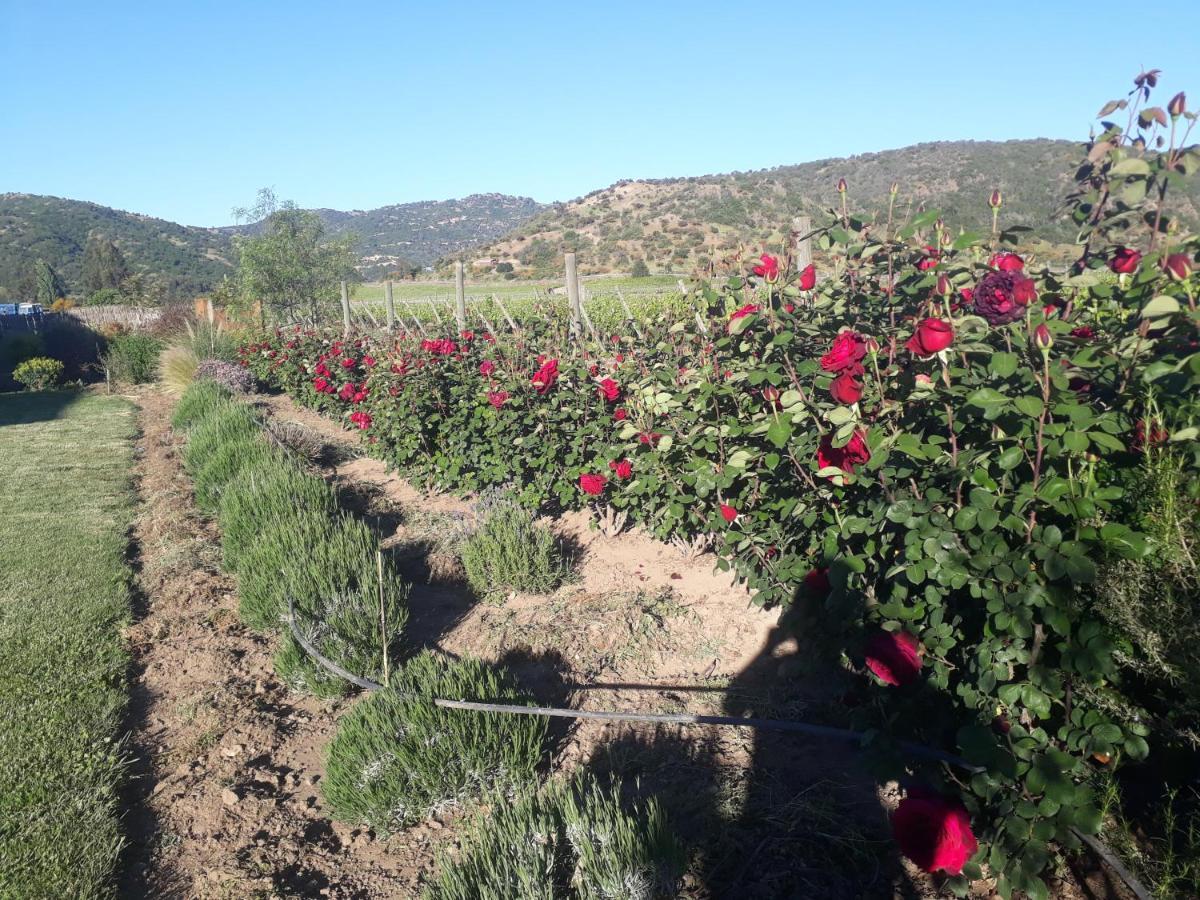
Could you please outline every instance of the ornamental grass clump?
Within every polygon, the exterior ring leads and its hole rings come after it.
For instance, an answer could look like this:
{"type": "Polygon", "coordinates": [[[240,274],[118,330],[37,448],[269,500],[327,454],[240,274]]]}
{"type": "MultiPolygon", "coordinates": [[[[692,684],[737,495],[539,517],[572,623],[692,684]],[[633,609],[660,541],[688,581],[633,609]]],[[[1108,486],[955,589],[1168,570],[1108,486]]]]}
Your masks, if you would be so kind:
{"type": "Polygon", "coordinates": [[[459,553],[468,582],[478,596],[490,599],[500,599],[509,591],[548,592],[559,586],[569,574],[569,566],[554,535],[547,527],[536,522],[531,512],[506,493],[484,494],[477,512],[479,525],[462,540],[459,553]]]}
{"type": "Polygon", "coordinates": [[[540,789],[526,788],[514,802],[498,795],[466,828],[461,853],[441,855],[439,876],[425,891],[425,900],[494,900],[510,897],[593,900],[674,898],[685,862],[682,849],[670,831],[660,805],[655,799],[627,810],[620,801],[619,784],[605,790],[589,775],[580,775],[568,780],[556,779],[540,789]]]}
{"type": "Polygon", "coordinates": [[[467,657],[452,662],[425,651],[391,674],[389,687],[374,693],[351,709],[339,722],[338,731],[329,748],[324,795],[335,820],[364,825],[384,834],[413,825],[444,809],[468,803],[491,791],[507,793],[532,782],[545,751],[547,724],[541,717],[436,708],[433,697],[525,704],[532,702],[519,690],[506,670],[467,657]]]}

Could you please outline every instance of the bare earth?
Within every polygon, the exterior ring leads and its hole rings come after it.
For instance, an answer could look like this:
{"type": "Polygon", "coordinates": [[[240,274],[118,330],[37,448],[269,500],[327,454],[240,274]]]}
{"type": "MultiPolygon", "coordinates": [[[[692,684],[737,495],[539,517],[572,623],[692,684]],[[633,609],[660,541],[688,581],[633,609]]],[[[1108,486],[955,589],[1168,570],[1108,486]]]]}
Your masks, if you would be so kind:
{"type": "MultiPolygon", "coordinates": [[[[453,844],[454,817],[428,822],[387,839],[327,819],[321,798],[324,752],[346,703],[328,703],[293,694],[273,675],[271,642],[238,624],[235,581],[220,571],[219,535],[196,511],[168,421],[174,402],[152,389],[138,393],[143,435],[136,471],[143,508],[135,528],[141,608],[128,636],[134,652],[132,742],[137,758],[129,824],[131,843],[122,897],[280,897],[397,898],[418,896],[439,848],[453,844]]],[[[542,703],[583,708],[815,718],[824,704],[839,702],[847,686],[842,673],[809,670],[804,649],[782,635],[777,614],[754,610],[745,591],[715,569],[710,553],[695,558],[635,531],[608,538],[589,525],[589,513],[574,513],[549,523],[577,554],[577,578],[550,596],[514,595],[499,603],[478,602],[461,583],[454,560],[439,552],[439,538],[472,514],[468,500],[418,490],[374,459],[357,455],[358,437],[279,396],[256,398],[273,423],[299,423],[325,448],[319,463],[348,506],[378,527],[411,583],[409,643],[504,662],[542,703]]],[[[688,898],[917,897],[930,895],[931,884],[885,853],[886,815],[895,791],[879,792],[843,746],[734,729],[688,728],[558,720],[551,769],[584,767],[621,776],[628,789],[658,796],[680,836],[698,846],[680,895],[688,898]]]]}

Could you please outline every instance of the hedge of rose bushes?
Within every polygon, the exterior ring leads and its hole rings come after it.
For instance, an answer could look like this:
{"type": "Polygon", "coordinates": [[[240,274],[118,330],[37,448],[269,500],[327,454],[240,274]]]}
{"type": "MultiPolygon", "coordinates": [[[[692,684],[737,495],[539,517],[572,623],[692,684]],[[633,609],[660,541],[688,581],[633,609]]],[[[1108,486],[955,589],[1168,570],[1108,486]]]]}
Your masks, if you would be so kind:
{"type": "MultiPolygon", "coordinates": [[[[844,203],[817,240],[823,264],[801,270],[767,252],[724,280],[694,288],[698,321],[643,325],[644,341],[613,333],[600,342],[574,340],[554,322],[505,336],[474,332],[447,335],[345,338],[317,331],[276,331],[243,348],[243,360],[259,378],[364,432],[371,450],[413,478],[463,492],[512,481],[526,503],[547,508],[612,505],[659,536],[715,535],[722,566],[734,568],[762,605],[787,605],[799,626],[863,676],[849,717],[870,730],[880,775],[912,785],[893,818],[900,850],[959,894],[986,870],[1002,895],[1045,896],[1044,873],[1058,849],[1078,847],[1077,832],[1096,833],[1103,824],[1090,782],[1096,768],[1145,759],[1151,751],[1153,712],[1129,710],[1113,648],[1122,641],[1094,610],[1098,563],[1141,559],[1154,549],[1136,525],[1130,487],[1157,457],[1170,453],[1194,476],[1198,463],[1196,417],[1200,370],[1195,239],[1179,233],[1158,193],[1200,167],[1196,151],[1146,152],[1161,126],[1143,81],[1126,101],[1128,129],[1109,123],[1088,145],[1069,204],[1080,230],[1080,259],[1066,272],[1012,252],[1019,232],[957,233],[930,211],[908,221],[856,218],[844,203]],[[918,765],[894,751],[900,737],[959,753],[977,772],[918,765]]],[[[1194,118],[1178,97],[1161,117],[1182,135],[1194,118]]],[[[1003,198],[996,191],[987,201],[1000,218],[1003,198]]]]}

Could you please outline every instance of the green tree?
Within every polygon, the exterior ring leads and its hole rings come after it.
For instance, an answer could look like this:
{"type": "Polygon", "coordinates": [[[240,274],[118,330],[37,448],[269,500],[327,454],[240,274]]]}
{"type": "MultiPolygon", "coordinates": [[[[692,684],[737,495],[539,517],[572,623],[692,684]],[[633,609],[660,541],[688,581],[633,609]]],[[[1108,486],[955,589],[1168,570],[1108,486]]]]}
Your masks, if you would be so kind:
{"type": "Polygon", "coordinates": [[[83,261],[83,278],[85,293],[89,295],[107,289],[120,290],[130,271],[122,253],[113,241],[93,231],[88,237],[85,245],[83,261]]]}
{"type": "Polygon", "coordinates": [[[631,271],[631,276],[636,278],[647,277],[650,273],[647,265],[644,260],[640,258],[634,261],[631,271]]]}
{"type": "Polygon", "coordinates": [[[58,275],[50,265],[43,260],[38,260],[34,266],[35,302],[42,304],[47,309],[60,297],[65,296],[66,291],[58,275]]]}
{"type": "Polygon", "coordinates": [[[270,189],[262,189],[256,207],[234,211],[238,218],[247,217],[261,225],[257,235],[236,237],[235,244],[239,259],[238,276],[245,296],[251,301],[258,300],[275,320],[303,318],[317,323],[337,310],[341,280],[357,280],[352,235],[326,240],[324,224],[315,213],[300,209],[290,202],[279,203],[270,189]]]}

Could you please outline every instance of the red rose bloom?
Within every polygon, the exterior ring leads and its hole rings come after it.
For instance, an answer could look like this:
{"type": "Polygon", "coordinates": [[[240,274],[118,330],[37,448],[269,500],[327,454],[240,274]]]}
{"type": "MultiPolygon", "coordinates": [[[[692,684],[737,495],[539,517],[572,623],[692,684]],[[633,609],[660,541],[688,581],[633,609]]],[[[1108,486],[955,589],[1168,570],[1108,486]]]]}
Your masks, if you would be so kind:
{"type": "Polygon", "coordinates": [[[1129,274],[1137,270],[1142,255],[1136,250],[1122,247],[1115,252],[1108,265],[1113,272],[1119,274],[1129,274]]]}
{"type": "Polygon", "coordinates": [[[363,430],[369,428],[372,423],[372,418],[369,413],[362,411],[356,411],[350,415],[349,420],[363,430]]]}
{"type": "Polygon", "coordinates": [[[736,519],[738,514],[736,509],[730,505],[722,503],[720,506],[720,512],[723,519],[726,523],[731,523],[736,519]]]}
{"type": "Polygon", "coordinates": [[[557,379],[558,375],[558,359],[550,359],[545,361],[531,379],[532,384],[539,395],[545,395],[553,385],[557,379]]]}
{"type": "Polygon", "coordinates": [[[991,272],[983,277],[977,285],[971,299],[975,312],[994,326],[1003,325],[1017,320],[1023,317],[1025,308],[1015,297],[1019,283],[1029,280],[1013,272],[991,272]]]}
{"type": "Polygon", "coordinates": [[[1024,261],[1020,256],[1014,253],[1002,252],[994,255],[988,263],[993,269],[1003,272],[1015,272],[1022,271],[1024,267],[1024,261]]]}
{"type": "Polygon", "coordinates": [[[607,402],[614,402],[619,398],[621,391],[619,384],[611,378],[605,378],[600,382],[599,387],[600,393],[607,402]]]}
{"type": "Polygon", "coordinates": [[[939,254],[936,248],[927,245],[924,249],[925,256],[917,262],[916,266],[918,270],[925,271],[937,266],[939,260],[938,258],[939,254]]]}
{"type": "Polygon", "coordinates": [[[1021,278],[1015,284],[1013,290],[1013,299],[1018,303],[1024,306],[1028,305],[1036,300],[1037,296],[1036,286],[1033,280],[1028,278],[1021,278]]]}
{"type": "Polygon", "coordinates": [[[828,573],[828,568],[812,568],[805,576],[803,582],[803,586],[808,593],[813,596],[824,596],[828,594],[832,588],[828,573]]]}
{"type": "Polygon", "coordinates": [[[344,358],[340,361],[343,368],[348,369],[354,368],[357,364],[356,360],[352,358],[344,358]]]}
{"type": "Polygon", "coordinates": [[[620,480],[625,480],[631,477],[632,473],[632,462],[626,458],[620,461],[610,461],[609,467],[620,480]]]}
{"type": "Polygon", "coordinates": [[[489,360],[485,360],[479,364],[479,371],[481,375],[487,377],[492,375],[495,369],[495,365],[493,361],[489,360]]]}
{"type": "Polygon", "coordinates": [[[847,371],[835,377],[830,386],[830,392],[834,400],[841,404],[847,405],[859,402],[863,392],[863,384],[852,374],[847,371]]]}
{"type": "Polygon", "coordinates": [[[1079,326],[1071,330],[1070,335],[1078,339],[1089,342],[1096,337],[1095,331],[1089,326],[1079,326]]]}
{"type": "Polygon", "coordinates": [[[768,282],[773,282],[778,279],[779,271],[778,259],[767,253],[763,253],[760,258],[760,262],[752,267],[753,273],[757,276],[765,278],[768,282]]]}
{"type": "Polygon", "coordinates": [[[581,474],[579,480],[580,487],[585,493],[595,496],[600,495],[604,490],[608,480],[605,476],[597,474],[581,474]]]}
{"type": "Polygon", "coordinates": [[[864,436],[861,431],[856,431],[844,447],[834,447],[832,443],[832,436],[828,434],[822,437],[817,454],[819,468],[836,467],[849,474],[853,474],[855,466],[867,463],[871,456],[864,436]]]}
{"type": "Polygon", "coordinates": [[[729,323],[726,330],[731,331],[733,323],[737,320],[753,314],[757,314],[760,310],[759,306],[752,304],[747,304],[730,314],[729,323]]]}
{"type": "Polygon", "coordinates": [[[830,351],[822,357],[820,363],[823,370],[832,373],[848,372],[852,374],[860,374],[865,370],[860,362],[867,353],[867,344],[863,336],[855,332],[847,330],[840,333],[834,340],[830,351]]]}
{"type": "Polygon", "coordinates": [[[954,330],[950,323],[938,318],[927,318],[918,325],[910,339],[906,342],[905,347],[915,355],[924,358],[928,358],[949,347],[954,340],[954,330]]]}
{"type": "Polygon", "coordinates": [[[878,631],[868,640],[864,649],[867,668],[888,685],[897,686],[909,683],[917,678],[923,665],[919,651],[920,645],[917,637],[906,631],[890,632],[878,631]]]}
{"type": "Polygon", "coordinates": [[[628,415],[626,410],[624,408],[615,410],[613,417],[615,421],[622,421],[626,420],[628,415]]]}
{"type": "Polygon", "coordinates": [[[923,870],[930,873],[943,871],[950,875],[960,875],[965,864],[978,850],[978,842],[971,829],[967,810],[958,802],[921,789],[909,792],[892,815],[893,835],[902,853],[923,870]]]}
{"type": "Polygon", "coordinates": [[[660,433],[648,432],[644,432],[639,434],[638,438],[640,443],[655,448],[662,436],[660,433]]]}
{"type": "Polygon", "coordinates": [[[806,268],[801,271],[798,284],[800,290],[808,291],[814,288],[816,281],[815,269],[813,264],[809,264],[806,268]]]}
{"type": "Polygon", "coordinates": [[[494,392],[488,392],[487,397],[489,402],[494,408],[499,409],[505,404],[509,397],[509,393],[505,391],[498,391],[494,392]]]}

